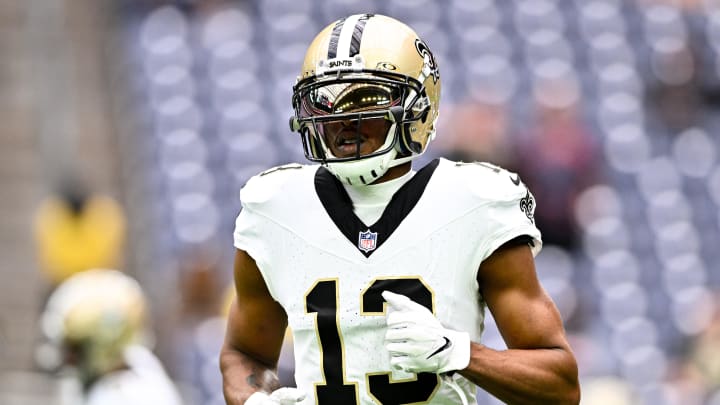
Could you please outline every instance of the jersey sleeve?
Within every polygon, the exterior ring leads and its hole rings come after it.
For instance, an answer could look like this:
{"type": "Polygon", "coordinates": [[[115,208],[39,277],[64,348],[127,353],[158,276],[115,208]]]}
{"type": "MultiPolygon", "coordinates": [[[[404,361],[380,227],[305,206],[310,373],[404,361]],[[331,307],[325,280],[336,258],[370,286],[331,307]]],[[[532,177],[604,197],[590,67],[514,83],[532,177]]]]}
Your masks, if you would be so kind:
{"type": "Polygon", "coordinates": [[[241,204],[241,210],[236,219],[233,237],[235,247],[248,253],[256,262],[260,266],[267,254],[268,249],[262,239],[264,224],[263,218],[259,214],[255,208],[258,204],[258,195],[261,188],[256,185],[259,181],[256,176],[249,180],[246,184],[240,191],[239,197],[241,204]]]}
{"type": "Polygon", "coordinates": [[[483,260],[488,257],[502,245],[518,237],[525,236],[532,238],[531,247],[533,255],[537,255],[541,249],[542,245],[541,233],[535,225],[534,220],[535,200],[532,194],[522,183],[515,192],[511,194],[505,199],[495,201],[489,204],[488,227],[488,232],[484,242],[484,255],[483,260]]]}
{"type": "Polygon", "coordinates": [[[541,233],[535,225],[534,214],[536,204],[535,199],[530,191],[517,174],[487,163],[480,163],[465,167],[464,178],[469,186],[477,204],[481,207],[482,225],[480,241],[480,258],[481,263],[502,245],[518,237],[525,236],[532,238],[531,247],[534,256],[538,254],[542,246],[541,233]]]}
{"type": "Polygon", "coordinates": [[[235,247],[246,252],[253,258],[265,281],[271,296],[276,299],[276,291],[270,280],[269,274],[277,264],[277,257],[282,254],[282,242],[285,237],[285,230],[275,221],[271,218],[273,212],[284,208],[276,206],[282,197],[281,192],[284,188],[291,171],[283,169],[301,168],[299,165],[287,165],[268,170],[250,179],[240,192],[241,210],[236,219],[233,237],[235,247]]]}
{"type": "MultiPolygon", "coordinates": [[[[249,207],[243,206],[241,211],[236,220],[234,234],[234,246],[238,249],[245,251],[255,262],[263,277],[271,295],[275,299],[275,287],[269,282],[272,278],[267,276],[272,268],[272,251],[278,251],[271,246],[269,241],[273,240],[273,234],[276,234],[276,225],[249,207]]],[[[280,234],[276,237],[282,237],[280,234]]]]}
{"type": "Polygon", "coordinates": [[[263,218],[251,209],[244,206],[236,219],[233,237],[235,247],[248,253],[259,265],[266,261],[263,259],[267,256],[269,249],[262,239],[263,232],[262,230],[265,226],[263,218]]]}

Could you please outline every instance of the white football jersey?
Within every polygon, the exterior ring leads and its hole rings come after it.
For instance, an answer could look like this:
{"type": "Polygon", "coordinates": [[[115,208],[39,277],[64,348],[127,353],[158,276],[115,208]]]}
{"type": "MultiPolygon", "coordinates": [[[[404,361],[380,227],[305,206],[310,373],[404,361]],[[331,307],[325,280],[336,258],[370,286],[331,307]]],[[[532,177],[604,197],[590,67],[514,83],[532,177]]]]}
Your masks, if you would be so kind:
{"type": "MultiPolygon", "coordinates": [[[[254,258],[272,295],[286,310],[293,333],[297,386],[309,394],[304,404],[334,405],[339,404],[460,404],[459,396],[434,373],[411,374],[390,369],[388,352],[383,347],[386,308],[380,292],[388,290],[405,295],[431,309],[445,327],[469,332],[472,340],[479,342],[482,335],[485,305],[476,280],[480,263],[503,244],[518,237],[530,236],[535,254],[541,249],[540,234],[533,222],[534,198],[515,174],[486,163],[459,163],[439,158],[418,172],[397,191],[378,221],[370,225],[363,224],[353,212],[352,203],[342,185],[325,169],[318,166],[290,165],[272,169],[252,178],[241,191],[242,210],[236,221],[235,246],[254,258]]],[[[476,386],[455,373],[455,380],[465,392],[467,398],[475,398],[476,386]]]]}
{"type": "Polygon", "coordinates": [[[131,346],[125,350],[125,358],[128,368],[108,374],[93,384],[86,396],[85,405],[183,405],[176,388],[166,373],[159,360],[147,349],[141,346],[131,346]]]}

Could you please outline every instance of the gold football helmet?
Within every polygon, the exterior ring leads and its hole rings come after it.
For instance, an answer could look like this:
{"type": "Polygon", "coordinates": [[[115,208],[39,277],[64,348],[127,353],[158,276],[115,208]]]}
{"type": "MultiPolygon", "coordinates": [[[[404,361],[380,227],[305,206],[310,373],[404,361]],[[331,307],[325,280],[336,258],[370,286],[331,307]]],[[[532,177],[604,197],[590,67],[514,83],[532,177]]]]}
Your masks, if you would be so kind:
{"type": "Polygon", "coordinates": [[[84,381],[89,381],[123,365],[125,349],[131,344],[141,342],[143,336],[147,310],[145,298],[140,286],[134,279],[118,271],[102,269],[94,269],[81,272],[68,278],[51,294],[41,319],[43,332],[53,346],[59,349],[64,364],[74,367],[84,381]]]}
{"type": "Polygon", "coordinates": [[[381,177],[389,168],[409,161],[424,153],[430,140],[434,139],[440,96],[440,77],[437,64],[428,47],[410,27],[390,17],[372,14],[350,15],[334,22],[321,31],[312,42],[306,54],[301,73],[294,87],[292,100],[295,113],[290,122],[292,131],[300,132],[306,157],[311,161],[322,163],[340,180],[347,184],[369,184],[381,177]],[[328,133],[335,127],[348,124],[355,128],[355,139],[344,139],[346,149],[354,144],[354,153],[344,156],[333,155],[328,133]],[[386,132],[385,139],[380,147],[368,153],[361,153],[361,128],[386,132]]]}

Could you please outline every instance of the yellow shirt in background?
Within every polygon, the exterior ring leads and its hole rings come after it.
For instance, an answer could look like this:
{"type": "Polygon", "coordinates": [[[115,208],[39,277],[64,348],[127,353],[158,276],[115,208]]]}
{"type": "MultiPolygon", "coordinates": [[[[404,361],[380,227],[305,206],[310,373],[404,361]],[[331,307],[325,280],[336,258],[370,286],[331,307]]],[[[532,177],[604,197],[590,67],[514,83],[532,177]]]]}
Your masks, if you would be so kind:
{"type": "Polygon", "coordinates": [[[52,197],[41,203],[35,219],[35,233],[38,246],[39,259],[43,272],[52,284],[57,284],[75,273],[92,268],[120,268],[122,257],[126,226],[124,214],[119,204],[108,196],[89,196],[80,213],[74,213],[67,204],[57,197],[52,197]]]}

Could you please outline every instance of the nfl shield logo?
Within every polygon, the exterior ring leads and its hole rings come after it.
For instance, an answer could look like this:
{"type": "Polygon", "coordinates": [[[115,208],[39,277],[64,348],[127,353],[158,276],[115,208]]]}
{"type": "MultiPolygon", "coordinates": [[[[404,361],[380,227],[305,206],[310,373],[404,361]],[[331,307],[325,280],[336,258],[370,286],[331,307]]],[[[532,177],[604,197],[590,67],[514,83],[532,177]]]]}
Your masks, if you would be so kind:
{"type": "Polygon", "coordinates": [[[377,245],[377,232],[372,232],[368,229],[367,231],[359,233],[359,238],[358,245],[359,249],[365,252],[369,252],[374,250],[377,245]]]}

